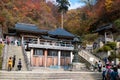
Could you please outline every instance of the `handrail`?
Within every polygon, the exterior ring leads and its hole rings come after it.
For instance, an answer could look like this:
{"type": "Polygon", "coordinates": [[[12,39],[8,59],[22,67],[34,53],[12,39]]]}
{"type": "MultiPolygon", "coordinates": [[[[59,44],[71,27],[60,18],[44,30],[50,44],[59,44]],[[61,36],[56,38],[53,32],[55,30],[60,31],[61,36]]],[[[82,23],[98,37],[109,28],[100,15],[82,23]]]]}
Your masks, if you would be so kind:
{"type": "Polygon", "coordinates": [[[7,45],[4,45],[4,47],[2,53],[2,70],[5,70],[6,68],[7,55],[7,45]]]}
{"type": "Polygon", "coordinates": [[[99,62],[100,61],[104,64],[103,60],[102,62],[101,60],[102,59],[100,59],[95,56],[91,54],[87,51],[83,50],[81,50],[80,52],[79,50],[79,55],[85,59],[92,65],[96,64],[95,63],[95,62],[99,62]],[[93,61],[89,61],[90,57],[94,58],[93,61]]]}
{"type": "Polygon", "coordinates": [[[96,59],[100,61],[104,64],[105,64],[103,60],[99,57],[93,54],[88,51],[85,51],[89,53],[88,54],[92,56],[96,59]]]}
{"type": "Polygon", "coordinates": [[[24,58],[26,65],[28,71],[30,71],[31,70],[29,61],[26,53],[24,45],[22,45],[22,50],[24,58]]]}

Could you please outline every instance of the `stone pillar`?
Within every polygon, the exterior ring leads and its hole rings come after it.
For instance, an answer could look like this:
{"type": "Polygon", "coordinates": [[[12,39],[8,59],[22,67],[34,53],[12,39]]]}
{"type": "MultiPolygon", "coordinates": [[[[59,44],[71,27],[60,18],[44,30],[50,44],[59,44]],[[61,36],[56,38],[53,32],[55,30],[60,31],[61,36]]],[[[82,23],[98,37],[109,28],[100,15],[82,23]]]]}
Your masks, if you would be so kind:
{"type": "Polygon", "coordinates": [[[24,36],[22,36],[22,42],[21,42],[23,46],[24,42],[24,36]]]}
{"type": "Polygon", "coordinates": [[[73,52],[71,50],[70,55],[70,63],[72,63],[73,57],[73,52]]]}
{"type": "Polygon", "coordinates": [[[111,33],[112,41],[114,41],[114,38],[112,32],[111,33]]]}
{"type": "Polygon", "coordinates": [[[107,38],[106,33],[105,31],[104,35],[105,33],[105,45],[107,43],[106,38],[107,38]]]}
{"type": "Polygon", "coordinates": [[[37,44],[40,44],[40,41],[38,37],[37,40],[37,44]]]}
{"type": "Polygon", "coordinates": [[[60,62],[61,56],[61,51],[58,51],[58,66],[60,66],[61,60],[60,62]]]}
{"type": "Polygon", "coordinates": [[[33,49],[31,49],[30,54],[30,65],[33,66],[33,49]]]}
{"type": "Polygon", "coordinates": [[[46,49],[44,52],[44,65],[45,69],[47,65],[47,55],[48,51],[46,49]]]}

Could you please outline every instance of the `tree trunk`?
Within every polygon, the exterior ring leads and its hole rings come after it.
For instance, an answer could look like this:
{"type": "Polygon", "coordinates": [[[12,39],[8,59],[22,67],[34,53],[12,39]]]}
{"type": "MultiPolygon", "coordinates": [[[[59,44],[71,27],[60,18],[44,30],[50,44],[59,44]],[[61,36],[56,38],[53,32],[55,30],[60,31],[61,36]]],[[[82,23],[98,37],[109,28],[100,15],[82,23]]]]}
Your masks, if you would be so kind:
{"type": "Polygon", "coordinates": [[[61,27],[63,30],[63,10],[61,13],[61,27]]]}

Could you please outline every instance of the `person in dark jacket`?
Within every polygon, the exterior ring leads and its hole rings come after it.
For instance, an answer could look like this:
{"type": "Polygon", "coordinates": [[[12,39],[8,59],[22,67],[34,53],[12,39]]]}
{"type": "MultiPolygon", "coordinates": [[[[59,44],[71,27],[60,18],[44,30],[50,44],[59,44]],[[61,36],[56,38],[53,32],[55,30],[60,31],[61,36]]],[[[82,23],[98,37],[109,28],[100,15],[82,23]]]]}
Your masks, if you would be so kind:
{"type": "Polygon", "coordinates": [[[111,75],[111,80],[120,80],[118,73],[117,67],[114,67],[112,72],[111,75]]]}
{"type": "Polygon", "coordinates": [[[13,58],[13,62],[12,66],[14,69],[16,59],[16,55],[14,55],[13,58]]]}
{"type": "Polygon", "coordinates": [[[18,65],[17,64],[18,70],[21,70],[22,66],[21,58],[19,58],[18,65]]]}

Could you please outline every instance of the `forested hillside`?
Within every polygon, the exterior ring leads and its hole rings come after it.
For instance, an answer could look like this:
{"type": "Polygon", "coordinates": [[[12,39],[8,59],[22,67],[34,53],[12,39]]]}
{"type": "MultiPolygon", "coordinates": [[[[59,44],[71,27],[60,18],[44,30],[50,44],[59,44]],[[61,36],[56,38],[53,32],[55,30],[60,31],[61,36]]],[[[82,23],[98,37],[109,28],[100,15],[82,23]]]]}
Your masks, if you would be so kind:
{"type": "MultiPolygon", "coordinates": [[[[61,16],[59,12],[58,11],[58,6],[50,2],[47,2],[47,3],[43,0],[1,0],[0,3],[0,26],[3,30],[3,33],[6,33],[8,27],[14,27],[15,23],[19,22],[26,23],[30,23],[38,25],[40,29],[55,29],[56,27],[60,27],[61,20],[61,16]]],[[[120,0],[94,0],[97,3],[92,3],[93,0],[83,0],[79,0],[85,2],[86,4],[84,7],[67,11],[66,15],[65,13],[64,16],[64,28],[76,35],[83,36],[86,34],[89,34],[86,36],[91,36],[91,34],[90,33],[96,29],[98,27],[107,23],[113,23],[118,30],[120,30],[120,4],[120,0]]],[[[117,33],[118,35],[120,31],[118,31],[117,33]]],[[[96,35],[94,34],[95,36],[93,37],[96,37],[96,35]]],[[[94,38],[89,37],[92,39],[94,38]]]]}
{"type": "Polygon", "coordinates": [[[51,3],[49,2],[47,3],[41,0],[1,0],[0,3],[0,24],[1,24],[0,26],[4,28],[3,29],[6,33],[6,28],[11,27],[12,27],[16,24],[15,23],[19,22],[26,23],[30,23],[38,25],[40,28],[49,29],[53,28],[59,25],[59,13],[57,11],[57,7],[51,3]]]}
{"type": "MultiPolygon", "coordinates": [[[[94,31],[96,28],[107,23],[117,23],[117,26],[115,27],[119,27],[120,30],[120,5],[119,7],[120,3],[120,0],[96,0],[99,1],[95,4],[93,6],[91,2],[87,2],[88,0],[84,0],[85,1],[86,1],[86,4],[87,5],[81,8],[75,9],[77,10],[72,10],[68,11],[67,15],[66,16],[65,25],[64,25],[67,29],[76,34],[81,35],[94,31]]],[[[90,1],[91,1],[93,0],[89,0],[90,1]]]]}

